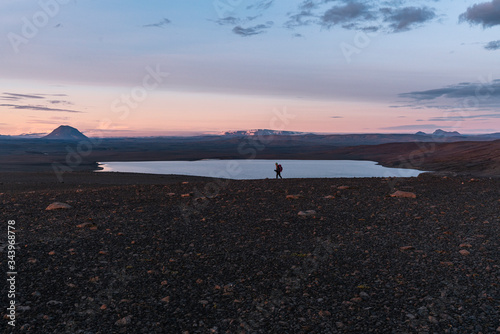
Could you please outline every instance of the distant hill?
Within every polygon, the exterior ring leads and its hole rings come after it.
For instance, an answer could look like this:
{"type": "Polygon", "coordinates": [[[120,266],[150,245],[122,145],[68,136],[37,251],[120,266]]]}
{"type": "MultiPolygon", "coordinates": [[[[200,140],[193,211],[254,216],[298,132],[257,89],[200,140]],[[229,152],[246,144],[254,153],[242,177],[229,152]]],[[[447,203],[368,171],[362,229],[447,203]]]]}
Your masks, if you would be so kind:
{"type": "Polygon", "coordinates": [[[67,140],[74,141],[83,140],[87,140],[88,138],[78,130],[77,129],[70,126],[65,125],[61,125],[63,126],[60,126],[54,130],[49,134],[41,138],[43,139],[58,140],[67,140]]]}
{"type": "Polygon", "coordinates": [[[442,130],[443,129],[437,129],[433,134],[433,136],[438,137],[451,137],[462,136],[459,132],[455,131],[450,132],[442,130]]]}

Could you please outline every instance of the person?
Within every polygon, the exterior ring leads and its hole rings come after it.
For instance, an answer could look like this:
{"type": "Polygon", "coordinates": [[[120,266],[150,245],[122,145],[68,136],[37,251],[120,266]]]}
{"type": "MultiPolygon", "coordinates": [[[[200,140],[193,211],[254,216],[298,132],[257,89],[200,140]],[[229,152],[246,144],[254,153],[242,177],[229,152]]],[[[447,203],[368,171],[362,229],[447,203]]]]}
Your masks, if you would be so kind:
{"type": "Polygon", "coordinates": [[[276,179],[278,179],[278,176],[281,180],[282,178],[281,173],[283,169],[281,165],[276,162],[276,170],[275,168],[276,175],[276,179]]]}

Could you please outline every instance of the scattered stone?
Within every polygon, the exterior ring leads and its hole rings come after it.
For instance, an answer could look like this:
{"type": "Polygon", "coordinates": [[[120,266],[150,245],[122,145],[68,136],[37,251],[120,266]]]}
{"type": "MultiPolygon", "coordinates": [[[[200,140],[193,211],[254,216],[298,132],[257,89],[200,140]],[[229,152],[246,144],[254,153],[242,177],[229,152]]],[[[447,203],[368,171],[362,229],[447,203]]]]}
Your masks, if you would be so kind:
{"type": "Polygon", "coordinates": [[[162,297],[161,301],[167,303],[171,302],[170,301],[170,296],[167,296],[163,298],[162,297]]]}
{"type": "Polygon", "coordinates": [[[48,211],[62,209],[70,209],[73,207],[68,204],[60,202],[54,202],[52,203],[44,210],[48,211]]]}
{"type": "Polygon", "coordinates": [[[413,246],[402,246],[404,247],[400,247],[401,252],[402,251],[413,250],[416,248],[413,246]]]}
{"type": "Polygon", "coordinates": [[[303,195],[297,194],[299,195],[288,195],[287,194],[286,199],[298,199],[303,198],[303,195]]]}
{"type": "Polygon", "coordinates": [[[322,198],[326,199],[335,199],[335,196],[331,195],[328,195],[322,198]]]}
{"type": "Polygon", "coordinates": [[[429,322],[434,324],[438,324],[439,322],[436,317],[432,316],[428,316],[428,318],[429,322]]]}
{"type": "Polygon", "coordinates": [[[89,222],[85,222],[85,223],[80,224],[76,226],[78,228],[82,228],[94,226],[94,224],[89,222]]]}
{"type": "Polygon", "coordinates": [[[460,244],[460,246],[458,247],[463,248],[471,248],[472,246],[471,244],[465,243],[464,244],[460,244]]]}
{"type": "Polygon", "coordinates": [[[132,317],[133,316],[129,315],[125,317],[120,319],[115,322],[115,325],[120,326],[125,326],[131,323],[132,317]]]}
{"type": "Polygon", "coordinates": [[[305,211],[300,211],[298,214],[298,215],[303,217],[312,216],[316,215],[318,213],[314,210],[307,210],[305,211]]]}
{"type": "Polygon", "coordinates": [[[359,293],[360,297],[364,299],[369,299],[369,295],[365,292],[363,291],[359,293]]]}
{"type": "Polygon", "coordinates": [[[402,198],[416,198],[416,194],[411,192],[400,191],[398,190],[390,195],[391,197],[402,198]]]}
{"type": "Polygon", "coordinates": [[[466,256],[470,255],[470,252],[466,250],[460,250],[459,253],[464,256],[466,256]]]}
{"type": "Polygon", "coordinates": [[[322,310],[318,312],[319,316],[322,317],[327,317],[331,316],[331,312],[324,310],[324,311],[322,310]]]}
{"type": "Polygon", "coordinates": [[[337,189],[340,190],[346,190],[351,188],[348,186],[338,186],[337,189]]]}

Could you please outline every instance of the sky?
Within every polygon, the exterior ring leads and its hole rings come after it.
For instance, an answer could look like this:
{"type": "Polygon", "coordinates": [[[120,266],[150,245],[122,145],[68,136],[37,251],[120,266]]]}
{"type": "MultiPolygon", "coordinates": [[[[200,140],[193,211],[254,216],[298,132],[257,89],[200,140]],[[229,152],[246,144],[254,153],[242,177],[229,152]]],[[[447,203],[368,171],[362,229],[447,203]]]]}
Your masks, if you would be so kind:
{"type": "Polygon", "coordinates": [[[380,1],[348,0],[60,0],[1,0],[0,8],[0,135],[46,134],[60,125],[72,125],[89,136],[138,136],[183,135],[263,128],[280,130],[327,133],[413,133],[420,131],[431,133],[437,129],[467,133],[488,133],[500,131],[500,0],[485,1],[451,0],[394,0],[380,1]]]}

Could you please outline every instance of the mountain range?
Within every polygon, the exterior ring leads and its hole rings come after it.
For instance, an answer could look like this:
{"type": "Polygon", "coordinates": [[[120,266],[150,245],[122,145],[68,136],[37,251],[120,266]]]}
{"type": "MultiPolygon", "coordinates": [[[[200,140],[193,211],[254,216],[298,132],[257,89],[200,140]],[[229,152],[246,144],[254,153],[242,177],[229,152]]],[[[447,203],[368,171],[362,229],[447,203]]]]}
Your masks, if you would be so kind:
{"type": "Polygon", "coordinates": [[[94,170],[98,168],[98,162],[127,161],[158,161],[216,159],[260,159],[343,160],[367,160],[376,161],[385,166],[413,168],[425,170],[458,172],[486,176],[500,176],[500,133],[481,135],[464,135],[454,131],[437,130],[431,134],[420,132],[413,134],[317,134],[263,129],[226,132],[216,135],[205,135],[186,137],[107,138],[88,142],[84,154],[80,154],[82,141],[90,141],[87,137],[75,128],[66,125],[59,127],[43,138],[19,138],[7,136],[0,137],[0,170],[52,170],[55,163],[61,166],[72,163],[68,170],[94,170]]]}

